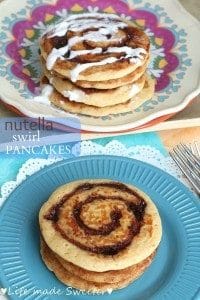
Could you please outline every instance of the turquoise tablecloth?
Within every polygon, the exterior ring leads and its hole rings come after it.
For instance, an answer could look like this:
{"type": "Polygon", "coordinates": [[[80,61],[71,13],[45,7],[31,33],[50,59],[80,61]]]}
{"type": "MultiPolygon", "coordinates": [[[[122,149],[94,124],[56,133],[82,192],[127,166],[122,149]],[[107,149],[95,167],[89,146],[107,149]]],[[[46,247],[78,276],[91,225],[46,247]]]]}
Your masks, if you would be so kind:
{"type": "MultiPolygon", "coordinates": [[[[125,146],[130,147],[136,145],[149,145],[159,150],[162,154],[167,155],[167,153],[162,143],[158,134],[154,133],[141,133],[143,134],[126,135],[114,137],[96,139],[95,142],[104,146],[109,142],[114,139],[119,141],[125,145],[125,146]]],[[[10,157],[7,155],[8,156],[4,156],[0,157],[0,186],[4,183],[15,179],[18,172],[23,163],[27,160],[27,158],[19,157],[10,157]]]]}

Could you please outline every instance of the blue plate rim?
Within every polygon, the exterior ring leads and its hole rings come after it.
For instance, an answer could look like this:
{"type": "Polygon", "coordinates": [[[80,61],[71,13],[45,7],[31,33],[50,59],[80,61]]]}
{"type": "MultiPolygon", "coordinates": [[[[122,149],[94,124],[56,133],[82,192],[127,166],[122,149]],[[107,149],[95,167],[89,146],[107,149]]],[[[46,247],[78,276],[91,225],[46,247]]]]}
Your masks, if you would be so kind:
{"type": "Polygon", "coordinates": [[[149,167],[149,166],[154,169],[158,172],[164,175],[164,174],[168,176],[169,178],[177,183],[177,185],[181,187],[192,199],[200,211],[200,202],[196,194],[189,190],[189,188],[185,185],[182,182],[172,175],[155,166],[145,162],[135,159],[121,156],[109,155],[89,155],[85,156],[82,156],[74,158],[64,159],[61,161],[59,161],[50,165],[46,166],[32,175],[28,177],[10,193],[6,201],[4,201],[4,202],[0,208],[0,214],[4,208],[4,207],[8,201],[7,200],[16,192],[24,186],[22,185],[26,185],[26,183],[33,180],[37,177],[44,173],[44,172],[55,168],[59,166],[61,166],[67,163],[71,163],[76,162],[83,161],[89,158],[90,159],[94,158],[97,159],[103,159],[108,158],[122,161],[133,162],[135,161],[138,164],[149,167]]]}

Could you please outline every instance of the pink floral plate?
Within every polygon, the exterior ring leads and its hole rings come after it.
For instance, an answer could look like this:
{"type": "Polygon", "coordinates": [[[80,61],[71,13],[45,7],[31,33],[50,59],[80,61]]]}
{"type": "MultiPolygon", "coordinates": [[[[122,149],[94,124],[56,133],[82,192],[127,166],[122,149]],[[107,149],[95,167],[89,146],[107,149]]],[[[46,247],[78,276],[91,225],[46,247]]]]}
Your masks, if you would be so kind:
{"type": "Polygon", "coordinates": [[[0,35],[0,96],[3,102],[25,115],[32,117],[65,117],[69,114],[52,106],[39,103],[33,100],[34,92],[38,86],[41,73],[38,51],[38,41],[47,26],[70,14],[74,14],[86,12],[104,12],[117,14],[132,21],[149,35],[151,42],[151,62],[149,68],[149,72],[156,81],[156,92],[153,98],[147,101],[134,111],[103,117],[90,117],[83,115],[75,115],[81,120],[81,130],[101,132],[115,132],[128,130],[150,124],[156,119],[162,119],[183,109],[200,91],[200,73],[199,69],[200,61],[199,55],[200,33],[200,24],[175,0],[134,0],[130,1],[114,0],[24,0],[18,1],[4,0],[0,5],[1,12],[0,23],[1,28],[0,35]]]}

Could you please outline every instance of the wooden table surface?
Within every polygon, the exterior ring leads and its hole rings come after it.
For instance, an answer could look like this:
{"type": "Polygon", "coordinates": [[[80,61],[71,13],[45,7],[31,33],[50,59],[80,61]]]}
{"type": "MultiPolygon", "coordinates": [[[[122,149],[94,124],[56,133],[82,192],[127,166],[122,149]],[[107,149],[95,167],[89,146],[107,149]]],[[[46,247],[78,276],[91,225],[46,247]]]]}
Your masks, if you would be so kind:
{"type": "Polygon", "coordinates": [[[163,131],[159,132],[161,139],[167,149],[170,150],[175,146],[182,142],[183,143],[190,144],[188,143],[200,142],[200,126],[198,127],[192,128],[188,128],[171,130],[163,131]]]}

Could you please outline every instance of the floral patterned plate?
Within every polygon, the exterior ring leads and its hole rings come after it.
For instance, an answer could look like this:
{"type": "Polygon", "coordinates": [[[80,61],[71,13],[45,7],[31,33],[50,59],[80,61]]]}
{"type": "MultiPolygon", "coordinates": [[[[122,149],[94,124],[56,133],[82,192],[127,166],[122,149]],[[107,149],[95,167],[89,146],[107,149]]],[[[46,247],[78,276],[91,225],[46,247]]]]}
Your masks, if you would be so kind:
{"type": "Polygon", "coordinates": [[[33,117],[43,116],[48,117],[65,117],[69,114],[50,106],[34,102],[33,97],[35,89],[39,84],[39,80],[41,73],[38,51],[38,40],[47,26],[72,13],[93,12],[102,12],[115,13],[132,21],[149,35],[151,42],[151,61],[148,72],[156,79],[156,92],[152,100],[147,101],[133,112],[125,113],[103,117],[92,117],[77,115],[81,122],[81,128],[88,131],[109,132],[129,130],[148,123],[148,127],[156,119],[162,119],[167,115],[173,114],[181,110],[200,92],[199,72],[200,58],[199,60],[200,25],[192,16],[185,11],[178,1],[174,0],[132,0],[130,7],[126,1],[118,0],[24,0],[18,1],[4,0],[0,6],[1,11],[0,24],[1,29],[0,38],[0,96],[3,102],[25,115],[33,117]]]}

